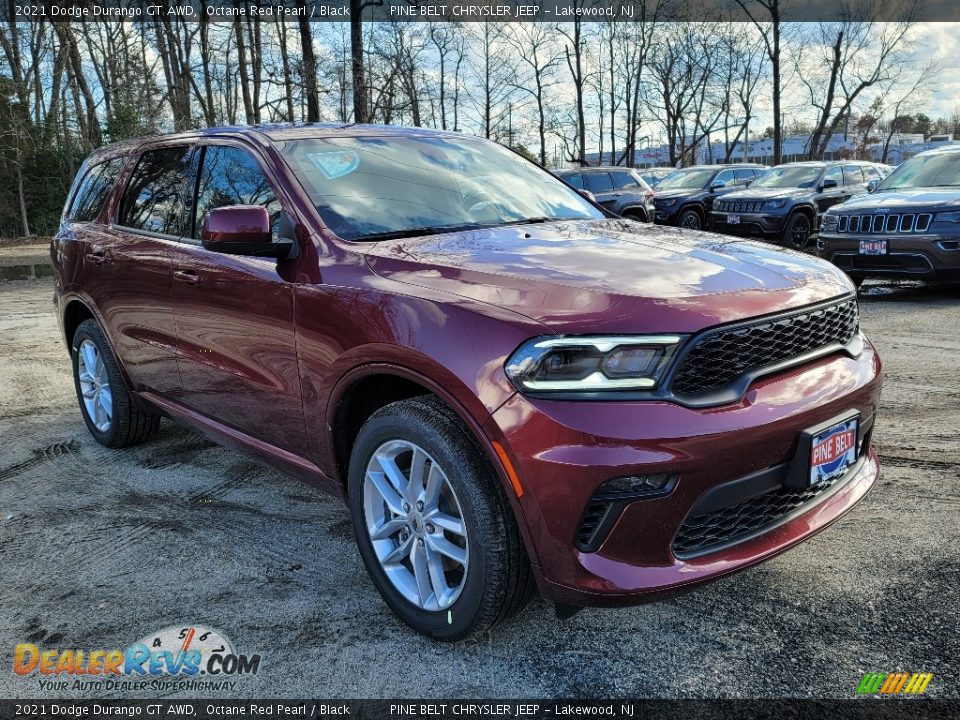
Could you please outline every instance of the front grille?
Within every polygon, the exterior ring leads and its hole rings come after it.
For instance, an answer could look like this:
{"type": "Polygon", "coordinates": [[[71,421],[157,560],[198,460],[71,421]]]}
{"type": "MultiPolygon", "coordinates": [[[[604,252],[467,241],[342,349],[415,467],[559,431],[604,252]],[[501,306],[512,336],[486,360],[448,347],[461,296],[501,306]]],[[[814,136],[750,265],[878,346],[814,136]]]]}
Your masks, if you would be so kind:
{"type": "Polygon", "coordinates": [[[729,212],[740,212],[755,213],[760,211],[763,205],[763,201],[734,201],[727,200],[723,201],[716,201],[714,210],[729,212]]]}
{"type": "Polygon", "coordinates": [[[932,220],[932,214],[928,213],[912,214],[839,215],[836,230],[839,233],[864,234],[881,234],[918,233],[927,232],[932,220]]]}
{"type": "Polygon", "coordinates": [[[687,518],[673,540],[673,554],[682,559],[701,555],[743,541],[765,529],[777,524],[796,510],[813,501],[842,478],[834,478],[804,489],[782,487],[744,502],[701,515],[687,518]]]}
{"type": "Polygon", "coordinates": [[[855,298],[849,298],[832,304],[763,320],[708,330],[693,341],[691,348],[684,353],[671,383],[671,390],[677,395],[692,395],[712,392],[726,387],[746,374],[790,360],[833,344],[847,345],[859,331],[858,305],[855,298]]]}

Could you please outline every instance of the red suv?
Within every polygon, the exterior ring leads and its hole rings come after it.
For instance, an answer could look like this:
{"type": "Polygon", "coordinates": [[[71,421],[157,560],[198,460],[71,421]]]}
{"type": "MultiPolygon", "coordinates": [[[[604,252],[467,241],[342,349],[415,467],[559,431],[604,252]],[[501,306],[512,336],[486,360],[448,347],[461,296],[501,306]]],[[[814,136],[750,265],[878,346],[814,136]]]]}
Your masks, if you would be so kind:
{"type": "Polygon", "coordinates": [[[859,329],[857,300],[848,277],[824,261],[747,242],[611,217],[547,172],[496,144],[452,133],[355,125],[309,125],[206,130],[116,145],[96,150],[80,169],[51,250],[56,270],[56,310],[71,354],[80,409],[94,439],[114,449],[144,441],[157,431],[160,415],[188,424],[338,495],[349,507],[361,556],[378,591],[400,619],[434,638],[456,639],[486,628],[521,610],[536,588],[564,613],[582,605],[622,605],[663,597],[772,557],[829,525],[861,499],[879,475],[870,441],[880,394],[880,360],[859,329]]]}

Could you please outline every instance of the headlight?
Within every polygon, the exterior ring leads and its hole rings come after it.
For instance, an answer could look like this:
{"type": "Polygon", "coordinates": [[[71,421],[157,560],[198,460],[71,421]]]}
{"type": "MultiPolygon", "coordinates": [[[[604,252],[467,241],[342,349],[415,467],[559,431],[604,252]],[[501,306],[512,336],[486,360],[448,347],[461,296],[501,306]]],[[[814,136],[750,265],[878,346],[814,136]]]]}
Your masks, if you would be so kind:
{"type": "Polygon", "coordinates": [[[671,206],[677,202],[676,198],[670,199],[655,199],[655,205],[659,207],[667,207],[671,206]]]}
{"type": "Polygon", "coordinates": [[[838,224],[838,216],[834,215],[824,215],[822,220],[821,229],[824,231],[833,232],[837,230],[838,224]]]}
{"type": "Polygon", "coordinates": [[[669,363],[675,349],[684,336],[678,335],[658,335],[654,336],[582,336],[535,338],[521,345],[510,357],[505,366],[506,375],[524,392],[561,392],[565,393],[630,390],[649,390],[655,388],[669,363]]]}
{"type": "Polygon", "coordinates": [[[948,212],[946,213],[938,213],[934,216],[937,222],[941,222],[960,223],[960,212],[948,212]]]}
{"type": "Polygon", "coordinates": [[[786,199],[780,199],[776,200],[769,200],[764,203],[764,208],[780,208],[784,207],[786,203],[786,199]]]}

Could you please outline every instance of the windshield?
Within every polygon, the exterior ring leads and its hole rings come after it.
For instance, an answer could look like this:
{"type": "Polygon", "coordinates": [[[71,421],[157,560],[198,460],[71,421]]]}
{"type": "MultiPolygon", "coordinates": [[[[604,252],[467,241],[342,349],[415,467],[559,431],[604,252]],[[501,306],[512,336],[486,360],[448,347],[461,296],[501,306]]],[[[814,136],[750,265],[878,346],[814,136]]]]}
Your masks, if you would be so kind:
{"type": "Polygon", "coordinates": [[[685,170],[678,170],[672,173],[659,182],[658,189],[696,189],[704,187],[713,176],[715,171],[711,169],[689,169],[685,170]]]}
{"type": "Polygon", "coordinates": [[[767,171],[753,183],[753,187],[794,188],[812,188],[824,168],[820,167],[798,166],[782,166],[773,168],[767,171]]]}
{"type": "Polygon", "coordinates": [[[878,185],[877,190],[886,190],[921,187],[960,187],[960,153],[950,153],[919,156],[907,161],[899,166],[878,185]]]}
{"type": "Polygon", "coordinates": [[[537,166],[495,143],[464,137],[416,137],[386,136],[291,140],[281,144],[281,152],[310,197],[327,226],[344,240],[373,240],[386,236],[414,235],[419,231],[485,227],[534,221],[603,218],[603,214],[580,195],[537,166]]]}

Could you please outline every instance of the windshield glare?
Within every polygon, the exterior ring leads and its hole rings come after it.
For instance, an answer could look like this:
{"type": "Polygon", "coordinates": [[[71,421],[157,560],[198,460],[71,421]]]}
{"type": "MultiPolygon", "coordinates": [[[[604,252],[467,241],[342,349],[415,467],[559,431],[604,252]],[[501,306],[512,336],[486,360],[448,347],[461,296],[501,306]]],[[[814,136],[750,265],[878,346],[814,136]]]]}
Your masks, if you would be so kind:
{"type": "Polygon", "coordinates": [[[884,190],[923,187],[960,187],[960,153],[950,153],[915,157],[907,161],[898,167],[878,185],[877,190],[884,190]]]}
{"type": "Polygon", "coordinates": [[[752,184],[756,187],[795,188],[812,188],[822,171],[822,167],[774,167],[766,172],[752,184]]]}
{"type": "Polygon", "coordinates": [[[603,218],[603,214],[576,192],[539,167],[495,143],[470,138],[385,136],[379,137],[313,138],[283,142],[281,152],[315,205],[328,228],[345,240],[361,240],[422,229],[485,227],[545,218],[562,220],[603,218]]]}
{"type": "Polygon", "coordinates": [[[715,171],[710,169],[691,169],[687,170],[678,170],[665,177],[658,185],[658,190],[676,188],[700,188],[705,187],[707,183],[714,174],[715,171]]]}

